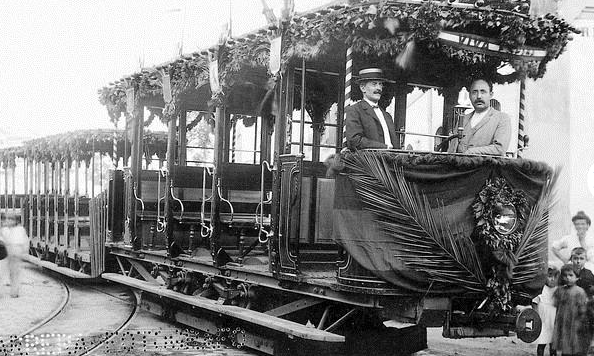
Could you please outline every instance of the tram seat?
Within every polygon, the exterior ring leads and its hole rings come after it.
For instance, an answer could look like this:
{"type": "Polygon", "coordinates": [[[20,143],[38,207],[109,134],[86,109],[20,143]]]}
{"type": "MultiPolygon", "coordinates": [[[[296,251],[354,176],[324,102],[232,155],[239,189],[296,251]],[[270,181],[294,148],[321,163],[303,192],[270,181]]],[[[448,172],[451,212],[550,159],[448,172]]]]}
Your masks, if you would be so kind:
{"type": "Polygon", "coordinates": [[[202,221],[201,213],[203,204],[203,197],[206,200],[204,208],[205,220],[210,214],[210,203],[208,201],[212,194],[212,177],[207,167],[189,166],[176,166],[172,175],[173,196],[172,207],[173,217],[178,223],[191,225],[200,224],[202,221]],[[206,176],[206,181],[203,180],[206,176]]]}
{"type": "MultiPolygon", "coordinates": [[[[90,199],[87,197],[79,197],[79,202],[78,223],[79,227],[90,226],[89,203],[90,199]]],[[[75,225],[75,198],[70,196],[68,204],[68,223],[71,227],[75,225]]]]}
{"type": "MultiPolygon", "coordinates": [[[[137,198],[141,201],[137,205],[136,216],[142,221],[156,220],[159,210],[157,204],[159,199],[158,194],[162,198],[165,194],[165,179],[162,175],[159,180],[160,171],[156,170],[143,170],[141,175],[142,179],[141,186],[141,196],[137,198]],[[160,190],[158,188],[160,182],[160,190]]],[[[163,215],[164,207],[164,198],[160,202],[160,207],[161,215],[163,215]]],[[[138,191],[134,193],[138,196],[138,191]]]]}
{"type": "MultiPolygon", "coordinates": [[[[255,227],[258,222],[261,194],[262,167],[259,165],[230,163],[223,166],[221,184],[221,193],[222,193],[220,218],[222,223],[238,227],[255,227]]],[[[266,193],[272,189],[272,173],[264,168],[264,190],[265,188],[264,200],[267,200],[266,193]]],[[[263,226],[270,226],[270,204],[263,204],[263,226]]]]}
{"type": "MultiPolygon", "coordinates": [[[[261,167],[257,165],[243,164],[227,164],[222,167],[222,174],[220,191],[224,199],[221,202],[220,219],[223,224],[240,227],[255,227],[257,223],[256,212],[260,202],[260,185],[261,167]]],[[[181,224],[199,224],[211,220],[209,199],[212,194],[212,176],[204,171],[203,167],[178,166],[174,172],[173,179],[173,191],[176,199],[173,205],[173,216],[181,224]],[[207,200],[204,204],[204,216],[202,216],[203,197],[207,200]],[[206,182],[202,184],[205,176],[206,182]]],[[[264,206],[264,226],[270,225],[269,210],[269,205],[264,206]]],[[[265,187],[272,187],[272,174],[266,170],[265,179],[265,187]]]]}

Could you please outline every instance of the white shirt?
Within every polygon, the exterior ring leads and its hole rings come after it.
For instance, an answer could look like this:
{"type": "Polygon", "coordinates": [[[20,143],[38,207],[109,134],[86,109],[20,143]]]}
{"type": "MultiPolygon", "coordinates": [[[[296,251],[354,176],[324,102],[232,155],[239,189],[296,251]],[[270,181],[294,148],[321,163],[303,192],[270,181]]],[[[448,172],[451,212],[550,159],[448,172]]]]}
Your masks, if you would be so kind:
{"type": "Polygon", "coordinates": [[[12,227],[5,226],[0,229],[0,241],[4,242],[7,250],[8,255],[18,256],[27,254],[29,249],[29,239],[24,228],[20,224],[12,227]]]}
{"type": "MultiPolygon", "coordinates": [[[[552,248],[556,249],[559,253],[569,261],[571,254],[571,250],[576,247],[582,247],[579,241],[578,235],[574,232],[572,235],[568,235],[564,236],[560,239],[552,243],[552,248]]],[[[587,233],[584,239],[586,246],[586,255],[587,259],[585,267],[592,271],[594,267],[594,241],[591,236],[587,233]]],[[[550,261],[559,268],[564,264],[556,258],[554,259],[558,261],[550,261]]]]}
{"type": "Polygon", "coordinates": [[[365,101],[372,106],[376,115],[379,119],[380,123],[382,127],[384,139],[384,143],[389,147],[387,148],[393,148],[388,127],[386,121],[386,120],[382,111],[379,107],[377,103],[374,103],[364,98],[365,101]]]}
{"type": "Polygon", "coordinates": [[[488,109],[482,112],[483,113],[474,112],[470,120],[471,129],[472,128],[473,128],[489,113],[490,109],[489,107],[488,109]]]}

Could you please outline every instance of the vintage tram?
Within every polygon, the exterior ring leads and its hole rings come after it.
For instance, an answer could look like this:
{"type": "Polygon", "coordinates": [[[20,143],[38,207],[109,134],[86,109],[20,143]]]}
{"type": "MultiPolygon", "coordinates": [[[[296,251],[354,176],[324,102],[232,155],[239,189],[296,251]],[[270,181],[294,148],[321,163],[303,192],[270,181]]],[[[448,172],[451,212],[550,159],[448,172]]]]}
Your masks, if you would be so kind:
{"type": "Polygon", "coordinates": [[[501,84],[543,76],[546,64],[560,54],[575,29],[554,15],[528,16],[529,1],[490,2],[401,0],[336,3],[313,11],[284,18],[266,28],[235,38],[229,38],[213,47],[125,77],[100,90],[100,99],[116,124],[123,117],[125,131],[85,132],[32,141],[20,148],[3,150],[5,182],[4,209],[19,209],[32,239],[32,261],[77,278],[102,278],[133,287],[142,293],[142,306],[165,317],[228,338],[233,343],[271,354],[408,354],[426,347],[426,326],[443,326],[445,337],[503,336],[515,331],[523,340],[532,341],[540,332],[539,316],[529,310],[518,315],[514,306],[528,303],[542,285],[547,262],[547,218],[556,172],[545,164],[519,158],[520,151],[512,150],[507,158],[441,153],[449,133],[457,130],[459,92],[475,74],[501,84]],[[394,150],[343,151],[344,108],[362,95],[351,82],[359,69],[368,64],[384,68],[395,83],[387,87],[379,103],[393,114],[401,139],[394,150]],[[412,91],[433,90],[440,98],[439,131],[414,132],[419,125],[406,113],[412,91]],[[110,170],[98,195],[79,192],[81,161],[93,170],[96,155],[122,159],[123,167],[110,170]],[[22,171],[25,176],[25,195],[9,194],[9,172],[22,171]],[[431,138],[428,148],[407,147],[407,139],[416,135],[431,138]],[[146,132],[145,127],[156,117],[167,125],[167,133],[146,132]],[[502,66],[513,67],[512,73],[499,74],[502,66]],[[23,169],[13,168],[22,157],[23,169]]]}

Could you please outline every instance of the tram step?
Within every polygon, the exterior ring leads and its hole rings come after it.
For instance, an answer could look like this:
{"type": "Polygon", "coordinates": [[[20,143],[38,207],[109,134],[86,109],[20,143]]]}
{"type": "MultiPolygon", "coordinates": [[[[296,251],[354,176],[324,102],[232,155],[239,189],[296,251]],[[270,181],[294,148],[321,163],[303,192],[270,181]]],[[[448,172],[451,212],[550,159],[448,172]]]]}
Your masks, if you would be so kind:
{"type": "Polygon", "coordinates": [[[335,263],[338,259],[338,255],[337,251],[331,250],[299,250],[300,262],[328,262],[335,263]]]}
{"type": "Polygon", "coordinates": [[[80,272],[64,267],[60,267],[53,263],[48,261],[44,261],[34,256],[31,255],[27,255],[23,257],[24,260],[42,267],[59,273],[75,279],[89,279],[94,277],[87,274],[80,272]]]}
{"type": "Polygon", "coordinates": [[[114,273],[102,273],[103,278],[154,294],[172,299],[189,305],[215,313],[219,313],[252,324],[282,333],[294,337],[306,340],[336,343],[345,343],[345,337],[344,336],[313,328],[297,323],[268,315],[251,310],[229,305],[223,305],[213,300],[201,297],[184,295],[170,290],[163,286],[157,286],[144,281],[114,273]]]}

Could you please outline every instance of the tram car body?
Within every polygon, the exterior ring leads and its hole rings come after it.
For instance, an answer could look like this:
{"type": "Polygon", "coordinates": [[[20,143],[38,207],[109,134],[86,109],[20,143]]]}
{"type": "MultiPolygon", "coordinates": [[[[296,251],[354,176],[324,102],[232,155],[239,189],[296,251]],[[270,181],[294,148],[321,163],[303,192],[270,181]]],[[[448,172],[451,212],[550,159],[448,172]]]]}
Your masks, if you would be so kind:
{"type": "MultiPolygon", "coordinates": [[[[514,332],[525,341],[535,340],[540,331],[539,316],[530,310],[518,314],[515,306],[528,304],[543,285],[547,262],[547,216],[556,172],[545,164],[519,158],[517,151],[504,158],[405,149],[405,137],[415,134],[407,130],[406,97],[415,88],[438,88],[443,100],[442,132],[455,132],[461,109],[456,107],[461,87],[477,72],[498,83],[542,76],[546,63],[560,54],[573,28],[554,16],[538,19],[527,15],[526,1],[511,1],[517,8],[478,7],[473,3],[410,0],[335,5],[287,18],[269,27],[154,68],[148,68],[100,90],[100,99],[115,122],[125,117],[125,130],[99,134],[87,132],[65,138],[50,138],[27,143],[23,148],[3,151],[6,181],[2,207],[20,209],[32,240],[32,261],[77,278],[103,278],[141,290],[143,307],[166,317],[230,339],[233,343],[271,354],[408,354],[426,347],[426,326],[443,326],[445,338],[504,336],[514,332]],[[380,104],[392,113],[401,138],[393,150],[343,151],[344,106],[362,96],[355,85],[349,87],[349,77],[369,63],[384,68],[394,83],[385,89],[380,104]],[[453,44],[445,33],[454,27],[456,17],[465,20],[464,35],[504,43],[506,23],[515,22],[528,35],[524,43],[505,42],[505,48],[453,44]],[[80,162],[86,162],[85,173],[96,166],[93,156],[115,158],[115,167],[101,181],[100,194],[80,194],[80,162]],[[9,193],[8,177],[19,157],[24,158],[25,192],[22,196],[9,193]],[[144,127],[156,116],[168,126],[168,133],[148,133],[144,127]],[[496,71],[503,64],[515,65],[516,74],[501,76],[496,71]],[[538,20],[555,25],[555,37],[538,26],[538,20]],[[504,24],[493,27],[485,23],[494,15],[504,24]]],[[[434,135],[436,148],[448,135],[434,135]]]]}

